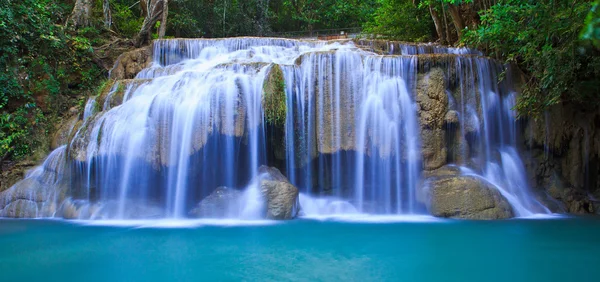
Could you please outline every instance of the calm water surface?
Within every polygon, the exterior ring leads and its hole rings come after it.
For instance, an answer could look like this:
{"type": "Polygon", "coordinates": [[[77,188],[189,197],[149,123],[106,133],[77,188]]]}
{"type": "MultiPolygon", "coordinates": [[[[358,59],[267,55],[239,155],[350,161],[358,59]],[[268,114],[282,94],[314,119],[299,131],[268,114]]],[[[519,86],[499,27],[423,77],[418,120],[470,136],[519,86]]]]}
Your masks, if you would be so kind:
{"type": "Polygon", "coordinates": [[[525,219],[487,222],[481,221],[459,221],[393,222],[381,223],[299,220],[282,223],[218,226],[199,223],[166,223],[151,227],[139,222],[129,226],[104,226],[78,222],[46,220],[0,220],[0,281],[455,281],[600,281],[600,220],[593,218],[564,218],[560,219],[525,219]]]}

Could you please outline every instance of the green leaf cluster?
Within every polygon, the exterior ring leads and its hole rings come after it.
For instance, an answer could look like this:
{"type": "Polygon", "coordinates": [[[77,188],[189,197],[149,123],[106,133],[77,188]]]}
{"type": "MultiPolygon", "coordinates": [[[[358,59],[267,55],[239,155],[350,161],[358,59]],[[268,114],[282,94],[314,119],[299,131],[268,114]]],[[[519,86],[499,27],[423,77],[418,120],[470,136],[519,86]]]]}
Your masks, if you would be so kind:
{"type": "Polygon", "coordinates": [[[100,72],[92,61],[92,50],[90,41],[83,36],[66,33],[62,24],[69,12],[70,6],[48,0],[4,0],[0,4],[0,157],[11,156],[16,160],[27,155],[40,144],[37,135],[45,135],[48,128],[45,124],[48,120],[66,111],[73,103],[70,98],[77,96],[95,82],[100,72]]]}
{"type": "Polygon", "coordinates": [[[585,41],[589,42],[596,48],[600,49],[600,0],[596,0],[593,4],[592,8],[590,10],[586,19],[584,28],[581,33],[581,39],[585,41]]]}
{"type": "Polygon", "coordinates": [[[475,30],[467,30],[462,43],[485,50],[491,55],[502,59],[507,63],[518,66],[525,75],[525,83],[517,107],[520,114],[536,116],[549,107],[562,102],[579,104],[586,107],[597,107],[600,103],[597,87],[600,83],[600,58],[597,50],[586,49],[579,37],[580,33],[584,26],[584,20],[592,6],[592,1],[518,0],[501,0],[489,10],[481,12],[481,25],[475,30]]]}
{"type": "Polygon", "coordinates": [[[380,0],[378,8],[371,18],[371,20],[365,24],[365,33],[377,35],[379,37],[396,40],[421,42],[432,41],[434,32],[432,20],[427,10],[414,5],[412,0],[380,0]]]}

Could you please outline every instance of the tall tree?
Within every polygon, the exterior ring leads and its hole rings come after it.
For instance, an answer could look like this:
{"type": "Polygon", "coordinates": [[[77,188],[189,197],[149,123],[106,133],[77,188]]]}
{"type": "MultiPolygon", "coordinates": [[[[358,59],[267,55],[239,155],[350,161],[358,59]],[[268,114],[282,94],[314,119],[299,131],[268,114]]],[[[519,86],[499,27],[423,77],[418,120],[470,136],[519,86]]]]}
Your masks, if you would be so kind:
{"type": "Polygon", "coordinates": [[[106,28],[109,29],[111,28],[112,22],[112,13],[110,7],[110,1],[108,0],[103,0],[103,5],[104,23],[106,28]]]}
{"type": "Polygon", "coordinates": [[[291,7],[294,12],[294,16],[296,19],[306,23],[308,31],[311,36],[315,24],[319,22],[319,17],[322,11],[321,10],[325,8],[326,5],[325,0],[286,0],[284,3],[286,6],[291,7]]]}
{"type": "Polygon", "coordinates": [[[134,39],[136,47],[140,47],[146,44],[151,40],[152,34],[152,30],[156,24],[159,19],[161,19],[164,11],[166,0],[141,0],[140,4],[142,9],[142,15],[144,16],[144,20],[141,27],[139,32],[134,39]]]}
{"type": "Polygon", "coordinates": [[[67,22],[67,26],[72,26],[70,27],[77,28],[86,27],[90,25],[90,19],[94,1],[92,0],[77,0],[75,4],[71,14],[67,22]]]}
{"type": "Polygon", "coordinates": [[[158,37],[162,39],[165,36],[167,24],[168,10],[168,0],[163,0],[163,8],[162,17],[160,22],[160,26],[158,34],[158,37]]]}
{"type": "Polygon", "coordinates": [[[436,32],[440,41],[441,44],[445,43],[445,38],[446,40],[444,27],[438,13],[432,4],[429,4],[429,11],[435,26],[436,32]]]}

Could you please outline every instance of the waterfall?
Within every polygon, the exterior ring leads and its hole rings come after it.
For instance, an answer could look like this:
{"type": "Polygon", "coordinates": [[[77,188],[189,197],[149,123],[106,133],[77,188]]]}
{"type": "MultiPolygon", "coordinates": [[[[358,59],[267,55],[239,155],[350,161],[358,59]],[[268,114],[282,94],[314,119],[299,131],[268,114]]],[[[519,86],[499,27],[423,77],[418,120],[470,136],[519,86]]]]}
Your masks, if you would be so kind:
{"type": "Polygon", "coordinates": [[[102,206],[94,213],[97,218],[185,218],[192,207],[220,186],[246,190],[239,216],[254,219],[263,205],[256,200],[260,192],[257,182],[259,165],[278,165],[301,192],[300,203],[305,214],[367,213],[372,214],[426,214],[425,206],[416,197],[424,179],[422,106],[417,103],[417,81],[428,73],[426,66],[446,67],[446,83],[455,89],[444,98],[459,117],[458,125],[460,150],[448,153],[450,162],[462,166],[466,174],[476,174],[493,184],[510,201],[519,216],[547,211],[529,191],[523,165],[518,152],[518,130],[513,110],[516,94],[510,91],[510,85],[496,84],[502,67],[474,50],[463,48],[446,48],[434,45],[389,44],[386,51],[378,52],[352,41],[310,41],[263,38],[232,38],[228,39],[179,39],[154,41],[152,64],[140,72],[135,79],[117,81],[108,92],[88,100],[80,127],[60,152],[69,160],[63,169],[70,172],[71,195],[74,199],[102,206]],[[264,86],[275,65],[283,72],[286,118],[280,129],[268,123],[263,108],[264,86]],[[280,137],[281,142],[271,141],[273,136],[280,137]],[[448,58],[449,64],[438,63],[448,58]]]}
{"type": "Polygon", "coordinates": [[[50,217],[54,215],[58,205],[64,200],[64,196],[68,189],[68,175],[65,175],[66,157],[66,146],[60,146],[48,155],[44,162],[40,165],[27,172],[23,180],[17,183],[8,189],[0,193],[0,216],[11,217],[50,217]]]}
{"type": "Polygon", "coordinates": [[[84,110],[83,118],[84,122],[88,118],[93,114],[95,113],[97,105],[95,97],[90,97],[86,103],[84,110]]]}
{"type": "Polygon", "coordinates": [[[460,126],[463,137],[468,130],[475,130],[473,138],[470,143],[471,151],[461,150],[459,159],[463,160],[462,165],[475,164],[465,170],[469,174],[475,174],[484,178],[496,186],[512,205],[517,216],[528,216],[538,213],[551,213],[548,209],[538,202],[531,193],[527,183],[526,170],[517,151],[517,139],[516,114],[514,109],[516,102],[516,93],[509,90],[511,86],[504,83],[496,84],[501,67],[494,62],[484,58],[478,58],[462,57],[457,60],[456,65],[460,86],[460,104],[457,109],[462,117],[460,126]]]}

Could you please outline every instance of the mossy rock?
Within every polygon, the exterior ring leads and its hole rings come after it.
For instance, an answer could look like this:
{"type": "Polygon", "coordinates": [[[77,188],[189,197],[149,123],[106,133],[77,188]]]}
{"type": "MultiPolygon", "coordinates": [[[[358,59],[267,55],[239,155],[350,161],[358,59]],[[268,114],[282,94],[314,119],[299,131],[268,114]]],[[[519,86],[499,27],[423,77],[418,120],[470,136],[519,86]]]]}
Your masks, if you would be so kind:
{"type": "Polygon", "coordinates": [[[266,121],[275,126],[283,128],[284,127],[287,113],[287,99],[285,91],[285,81],[283,72],[280,66],[275,64],[271,68],[270,72],[268,74],[263,87],[262,104],[266,121]]]}

